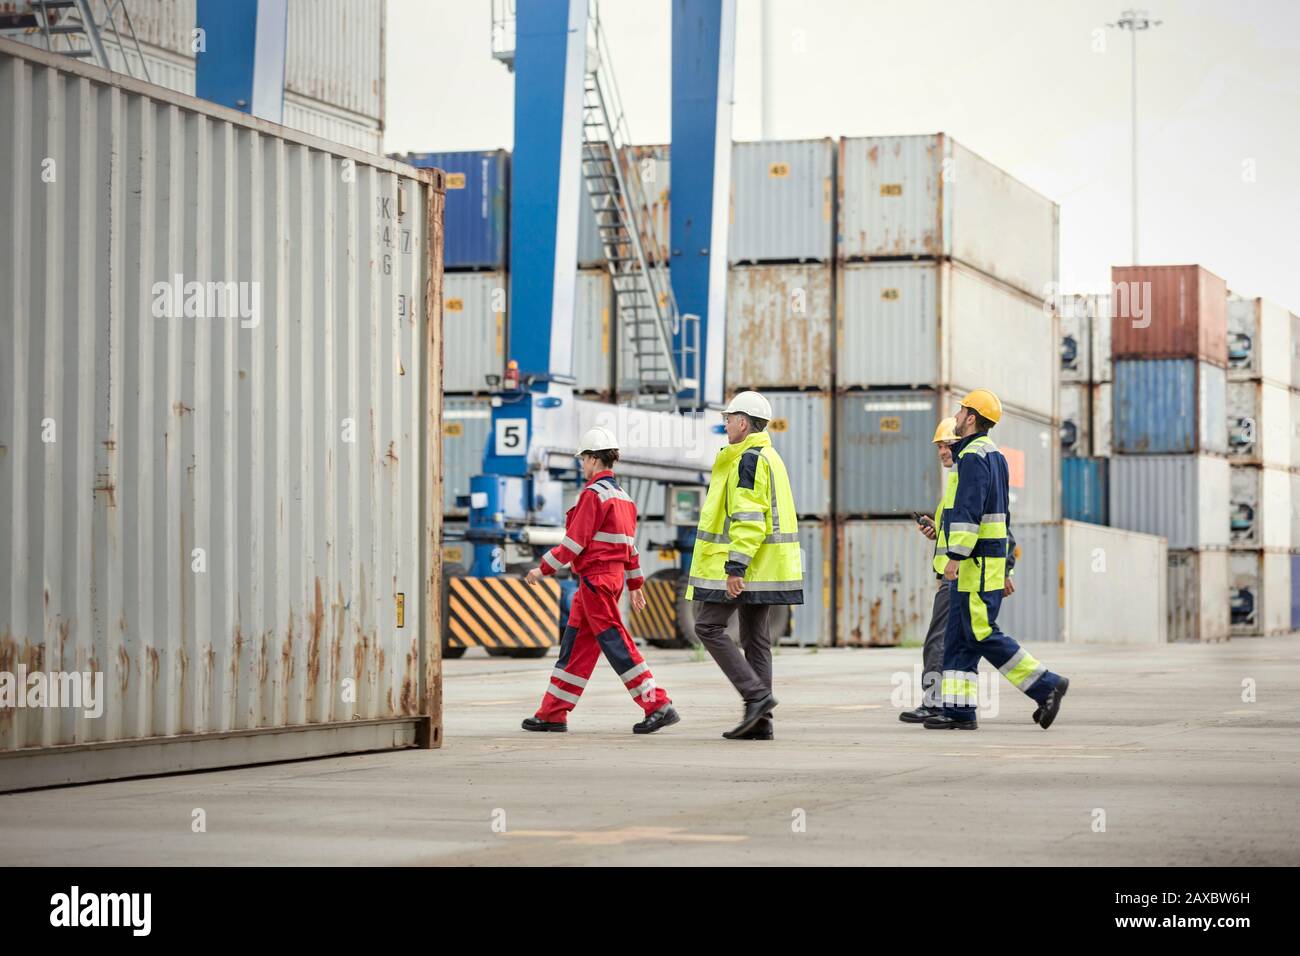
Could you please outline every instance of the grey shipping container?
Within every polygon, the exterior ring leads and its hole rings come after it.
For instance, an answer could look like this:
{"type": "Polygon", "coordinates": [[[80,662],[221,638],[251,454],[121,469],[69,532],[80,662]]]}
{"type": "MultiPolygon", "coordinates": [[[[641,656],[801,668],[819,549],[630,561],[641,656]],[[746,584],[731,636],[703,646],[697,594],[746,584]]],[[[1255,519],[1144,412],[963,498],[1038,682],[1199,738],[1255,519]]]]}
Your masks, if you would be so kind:
{"type": "Polygon", "coordinates": [[[470,494],[470,478],[483,472],[483,455],[491,428],[491,402],[487,396],[460,396],[444,395],[443,401],[442,445],[443,485],[443,515],[463,517],[468,515],[469,507],[456,504],[457,496],[470,494]]]}
{"type": "Polygon", "coordinates": [[[804,646],[832,646],[834,642],[835,611],[832,591],[835,578],[835,527],[830,520],[800,520],[798,528],[803,570],[803,604],[791,607],[789,634],[773,637],[781,642],[804,646]]]}
{"type": "Polygon", "coordinates": [[[501,272],[446,273],[444,284],[443,329],[447,357],[444,390],[451,393],[484,392],[489,388],[486,376],[493,375],[500,377],[504,371],[507,332],[508,286],[506,274],[501,272]]]}
{"type": "Polygon", "coordinates": [[[1001,603],[999,626],[1021,642],[1062,641],[1069,643],[1160,644],[1167,642],[1167,548],[1162,538],[1083,522],[1063,521],[1019,525],[1015,530],[1017,545],[1015,592],[1001,603]]]}
{"type": "Polygon", "coordinates": [[[1283,308],[1260,298],[1248,299],[1230,293],[1227,303],[1228,347],[1228,378],[1235,381],[1264,380],[1286,387],[1300,386],[1300,382],[1292,378],[1292,326],[1290,314],[1283,308]]]}
{"type": "Polygon", "coordinates": [[[1059,206],[942,133],[929,135],[842,138],[838,168],[838,257],[843,261],[875,258],[951,256],[1036,298],[1054,293],[1058,276],[1059,206]]]}
{"type": "Polygon", "coordinates": [[[933,543],[920,534],[915,521],[845,521],[838,524],[835,565],[837,574],[836,593],[837,614],[836,639],[837,646],[889,646],[922,643],[931,618],[934,596],[939,585],[932,567],[933,543]]]}
{"type": "Polygon", "coordinates": [[[575,390],[589,395],[610,396],[613,391],[613,357],[612,348],[615,319],[613,315],[612,286],[608,272],[603,269],[579,270],[575,292],[574,359],[575,390]]]}
{"type": "Polygon", "coordinates": [[[1291,630],[1291,555],[1285,551],[1233,551],[1229,559],[1229,592],[1231,633],[1235,636],[1263,636],[1286,633],[1291,630]]]}
{"type": "Polygon", "coordinates": [[[737,143],[732,146],[730,226],[728,252],[730,263],[830,261],[834,257],[835,141],[829,138],[817,140],[768,141],[737,143]]]}
{"type": "Polygon", "coordinates": [[[1171,550],[1225,548],[1230,544],[1229,524],[1230,468],[1227,459],[1208,455],[1130,456],[1119,455],[1110,460],[1110,522],[1112,526],[1166,537],[1171,550]]]}
{"type": "Polygon", "coordinates": [[[0,447],[0,652],[1,668],[74,672],[105,677],[102,716],[68,708],[0,709],[0,782],[8,789],[354,751],[440,744],[440,334],[442,178],[62,57],[0,40],[0,120],[12,147],[1,151],[0,286],[10,291],[12,334],[0,336],[0,447]],[[48,159],[59,173],[43,184],[48,159]]]}
{"type": "Polygon", "coordinates": [[[1256,549],[1265,548],[1286,550],[1292,546],[1292,524],[1295,505],[1291,495],[1292,475],[1285,470],[1247,465],[1232,465],[1230,476],[1230,527],[1231,543],[1234,548],[1256,549]]]}
{"type": "Polygon", "coordinates": [[[768,265],[732,267],[728,279],[725,373],[727,389],[734,391],[750,388],[806,388],[829,389],[832,384],[832,340],[834,329],[832,318],[832,265],[768,265]]]}
{"type": "Polygon", "coordinates": [[[1056,387],[1059,376],[1059,332],[1055,313],[1041,302],[969,268],[949,262],[889,262],[845,265],[838,269],[836,387],[889,387],[984,386],[994,391],[1005,404],[1049,418],[1055,416],[1056,387]]]}
{"type": "MultiPolygon", "coordinates": [[[[837,514],[882,516],[932,513],[942,493],[944,478],[932,439],[938,420],[955,412],[964,391],[894,390],[844,393],[836,398],[835,495],[837,514]]],[[[1049,421],[1033,418],[1005,406],[1002,420],[989,434],[1007,459],[1010,471],[1012,521],[1049,521],[1059,518],[1059,438],[1057,426],[1049,421]]]]}
{"type": "Polygon", "coordinates": [[[1252,381],[1234,381],[1227,384],[1226,414],[1228,451],[1234,462],[1257,464],[1287,468],[1300,463],[1292,457],[1292,398],[1287,388],[1270,382],[1252,381]]]}
{"type": "Polygon", "coordinates": [[[765,391],[764,395],[771,403],[774,416],[768,428],[774,446],[786,464],[797,513],[802,516],[829,516],[832,512],[831,481],[831,447],[834,400],[831,394],[814,392],[800,393],[765,391]]]}
{"type": "Polygon", "coordinates": [[[1229,592],[1229,552],[1222,550],[1191,551],[1171,549],[1168,554],[1168,599],[1169,641],[1174,642],[1213,642],[1227,640],[1230,634],[1229,592]]]}

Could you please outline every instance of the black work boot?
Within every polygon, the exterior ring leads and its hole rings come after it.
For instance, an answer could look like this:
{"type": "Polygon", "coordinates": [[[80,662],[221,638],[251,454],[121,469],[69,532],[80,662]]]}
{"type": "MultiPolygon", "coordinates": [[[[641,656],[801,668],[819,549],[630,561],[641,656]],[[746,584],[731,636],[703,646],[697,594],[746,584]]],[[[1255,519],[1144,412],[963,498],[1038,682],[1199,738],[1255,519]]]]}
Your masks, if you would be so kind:
{"type": "Polygon", "coordinates": [[[756,724],[766,716],[769,716],[778,702],[772,694],[768,692],[763,698],[750,702],[746,702],[742,721],[730,731],[723,734],[724,738],[731,739],[741,739],[754,728],[756,724]]]}
{"type": "Polygon", "coordinates": [[[977,719],[973,718],[966,720],[956,719],[942,714],[927,718],[923,725],[925,729],[942,729],[973,730],[978,729],[977,719]]]}
{"type": "Polygon", "coordinates": [[[650,734],[680,721],[680,716],[671,704],[667,704],[633,726],[633,734],[650,734]]]}
{"type": "Polygon", "coordinates": [[[739,737],[732,739],[756,740],[770,740],[774,739],[774,725],[769,712],[769,714],[765,716],[747,733],[739,737]]]}
{"type": "Polygon", "coordinates": [[[1062,699],[1068,690],[1069,684],[1068,678],[1061,677],[1057,685],[1047,699],[1033,714],[1033,718],[1040,727],[1045,730],[1049,728],[1056,718],[1059,712],[1062,699]]]}
{"type": "Polygon", "coordinates": [[[930,717],[938,716],[942,714],[941,710],[923,705],[912,710],[903,712],[899,714],[899,720],[908,723],[922,723],[930,717]]]}
{"type": "Polygon", "coordinates": [[[551,732],[562,733],[567,732],[567,722],[548,722],[534,716],[523,719],[521,726],[523,730],[538,732],[551,732]]]}

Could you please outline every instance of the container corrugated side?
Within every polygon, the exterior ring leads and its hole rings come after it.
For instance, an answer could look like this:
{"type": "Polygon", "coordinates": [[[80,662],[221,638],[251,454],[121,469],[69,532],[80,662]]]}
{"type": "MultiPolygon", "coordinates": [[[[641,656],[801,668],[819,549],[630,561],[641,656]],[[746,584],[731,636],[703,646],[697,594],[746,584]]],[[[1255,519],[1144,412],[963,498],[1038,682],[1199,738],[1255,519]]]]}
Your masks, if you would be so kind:
{"type": "Polygon", "coordinates": [[[1290,630],[1291,603],[1291,557],[1288,552],[1258,551],[1236,551],[1231,554],[1229,561],[1229,593],[1232,635],[1237,636],[1263,636],[1284,633],[1290,630]]]}
{"type": "Polygon", "coordinates": [[[831,450],[833,397],[826,393],[769,392],[763,393],[773,407],[773,417],[768,427],[774,447],[786,465],[797,513],[802,516],[829,516],[832,512],[831,483],[831,450]]]}
{"type": "Polygon", "coordinates": [[[1291,549],[1300,551],[1300,473],[1291,471],[1289,480],[1290,486],[1289,496],[1290,508],[1290,531],[1291,549]]]}
{"type": "Polygon", "coordinates": [[[575,299],[573,370],[575,378],[575,391],[589,395],[607,397],[613,394],[613,356],[612,352],[615,317],[613,311],[613,290],[608,272],[603,269],[579,270],[576,282],[575,299]]]}
{"type": "Polygon", "coordinates": [[[1013,525],[1012,529],[1015,539],[1014,593],[1003,600],[998,613],[998,625],[1005,632],[1021,643],[1056,642],[1063,640],[1064,616],[1064,566],[1062,546],[1061,522],[1034,522],[1013,525]]]}
{"type": "Polygon", "coordinates": [[[1095,322],[1093,297],[1084,295],[1063,296],[1060,308],[1060,381],[1065,382],[1089,383],[1092,379],[1092,344],[1095,322]]]}
{"type": "Polygon", "coordinates": [[[446,364],[444,388],[447,392],[483,392],[489,388],[485,377],[489,374],[500,376],[504,373],[508,304],[508,283],[506,274],[501,272],[476,272],[472,273],[447,273],[444,280],[443,326],[446,354],[450,360],[446,364]]]}
{"type": "Polygon", "coordinates": [[[384,35],[387,0],[357,3],[352,0],[289,0],[286,42],[284,86],[286,93],[293,93],[382,122],[384,102],[384,35]]]}
{"type": "Polygon", "coordinates": [[[1230,634],[1229,590],[1229,552],[1222,550],[1191,551],[1170,549],[1168,553],[1168,596],[1167,601],[1169,637],[1170,642],[1213,642],[1227,640],[1230,634]]]}
{"type": "Polygon", "coordinates": [[[1230,467],[1226,459],[1213,456],[1120,456],[1110,459],[1110,522],[1112,526],[1166,537],[1171,550],[1227,547],[1230,543],[1229,519],[1230,467]]]}
{"type": "Polygon", "coordinates": [[[1112,351],[1115,358],[1196,358],[1224,368],[1227,363],[1227,291],[1225,281],[1198,265],[1183,266],[1112,266],[1112,351]]]}
{"type": "Polygon", "coordinates": [[[943,134],[841,139],[838,169],[837,255],[841,262],[874,258],[951,256],[1034,297],[1050,295],[1058,279],[1059,206],[943,134]]]}
{"type": "Polygon", "coordinates": [[[1293,631],[1300,631],[1300,553],[1292,553],[1290,560],[1291,584],[1291,611],[1290,626],[1293,631]]]}
{"type": "Polygon", "coordinates": [[[443,515],[463,517],[468,515],[469,507],[456,504],[457,496],[470,494],[470,477],[483,472],[483,458],[491,427],[491,400],[485,396],[464,396],[444,395],[443,402],[442,448],[443,484],[443,515]]]}
{"type": "Polygon", "coordinates": [[[727,304],[726,389],[736,391],[748,388],[830,388],[832,383],[832,265],[735,266],[729,270],[727,304]]]}
{"type": "Polygon", "coordinates": [[[1092,454],[1091,428],[1092,407],[1090,389],[1087,384],[1064,383],[1060,386],[1059,399],[1060,431],[1062,451],[1066,457],[1085,457],[1092,454]]]}
{"type": "Polygon", "coordinates": [[[13,334],[0,337],[0,447],[0,615],[0,667],[104,672],[107,698],[101,719],[50,708],[0,711],[0,751],[39,747],[4,766],[6,787],[159,771],[151,748],[57,749],[98,742],[186,739],[185,769],[323,752],[438,742],[441,673],[438,647],[441,341],[437,322],[441,293],[441,178],[61,57],[0,40],[0,120],[14,147],[0,152],[0,181],[8,184],[0,238],[0,285],[9,295],[13,334]],[[35,190],[42,156],[57,160],[58,184],[35,190]]]}
{"type": "Polygon", "coordinates": [[[1228,434],[1226,403],[1226,379],[1224,370],[1209,363],[1175,359],[1117,359],[1115,363],[1113,438],[1116,454],[1188,454],[1197,452],[1228,453],[1228,434]]]}
{"type": "Polygon", "coordinates": [[[928,628],[938,584],[931,565],[934,544],[920,534],[914,521],[851,521],[843,521],[837,526],[836,641],[838,646],[889,646],[922,642],[928,628]]]}
{"type": "Polygon", "coordinates": [[[1062,460],[1062,515],[1068,520],[1105,525],[1109,523],[1109,495],[1108,488],[1109,460],[1101,457],[1067,457],[1062,460]]]}
{"type": "Polygon", "coordinates": [[[1113,382],[1096,383],[1091,387],[1092,409],[1091,423],[1092,427],[1092,454],[1098,457],[1110,457],[1114,452],[1113,435],[1113,382]]]}
{"type": "Polygon", "coordinates": [[[833,215],[834,211],[836,143],[831,138],[815,140],[769,141],[736,143],[732,146],[730,221],[728,254],[730,263],[830,261],[834,256],[833,215]]]}
{"type": "Polygon", "coordinates": [[[1300,314],[1291,313],[1289,318],[1290,334],[1289,338],[1291,362],[1290,381],[1293,389],[1300,389],[1300,314]]]}
{"type": "MultiPolygon", "coordinates": [[[[887,517],[933,512],[943,491],[943,475],[931,437],[940,418],[953,414],[964,391],[940,392],[929,390],[887,390],[845,393],[837,397],[834,490],[837,514],[887,517]]],[[[1010,472],[1011,511],[1014,521],[1048,521],[1059,517],[1059,440],[1057,426],[1004,406],[1003,420],[988,434],[1007,458],[1010,472]]]]}
{"type": "Polygon", "coordinates": [[[1112,300],[1110,295],[1098,295],[1093,297],[1094,307],[1094,315],[1092,345],[1092,380],[1094,384],[1109,383],[1113,381],[1113,360],[1111,339],[1112,331],[1112,300]]]}
{"type": "Polygon", "coordinates": [[[1047,417],[1054,417],[1060,353],[1058,318],[1040,302],[973,270],[950,262],[892,262],[842,265],[837,271],[836,387],[928,387],[977,384],[992,389],[1005,404],[1047,417]]]}
{"type": "Polygon", "coordinates": [[[1226,418],[1229,456],[1237,463],[1248,463],[1289,468],[1300,462],[1293,462],[1291,444],[1293,425],[1291,418],[1291,397],[1288,389],[1270,382],[1250,381],[1227,382],[1226,403],[1226,418]]]}
{"type": "Polygon", "coordinates": [[[1292,496],[1292,475],[1285,470],[1233,464],[1230,473],[1230,521],[1231,543],[1234,548],[1255,549],[1264,548],[1285,550],[1292,546],[1292,523],[1294,515],[1292,496]]]}
{"type": "Polygon", "coordinates": [[[833,646],[835,618],[833,591],[835,579],[835,526],[830,520],[800,520],[798,526],[803,572],[804,604],[790,607],[791,615],[790,631],[782,642],[805,646],[833,646]]]}
{"type": "Polygon", "coordinates": [[[1285,309],[1261,298],[1248,299],[1230,293],[1227,303],[1226,321],[1228,332],[1228,378],[1235,381],[1264,380],[1288,388],[1300,384],[1292,379],[1291,344],[1291,317],[1285,309]]]}
{"type": "Polygon", "coordinates": [[[510,153],[506,150],[417,153],[396,157],[419,168],[432,167],[443,169],[447,175],[446,242],[446,266],[447,270],[480,269],[505,271],[508,261],[508,238],[510,153]]]}
{"type": "Polygon", "coordinates": [[[1291,434],[1291,445],[1290,466],[1292,470],[1300,469],[1300,390],[1291,390],[1290,395],[1291,412],[1290,416],[1291,434]]]}

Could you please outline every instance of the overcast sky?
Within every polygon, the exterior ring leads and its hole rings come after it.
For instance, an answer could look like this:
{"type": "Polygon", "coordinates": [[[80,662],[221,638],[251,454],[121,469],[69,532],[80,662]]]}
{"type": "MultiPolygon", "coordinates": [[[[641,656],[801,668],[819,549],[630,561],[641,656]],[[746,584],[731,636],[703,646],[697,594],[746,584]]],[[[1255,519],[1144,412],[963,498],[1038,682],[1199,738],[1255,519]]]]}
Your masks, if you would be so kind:
{"type": "MultiPolygon", "coordinates": [[[[1120,0],[774,0],[774,138],[945,132],[1061,204],[1061,277],[1066,291],[1094,290],[1109,280],[1109,266],[1130,261],[1130,41],[1127,32],[1104,29],[1125,7],[1120,0]]],[[[1148,8],[1164,25],[1139,35],[1141,261],[1149,263],[1198,262],[1225,278],[1233,291],[1270,298],[1300,313],[1300,0],[1162,0],[1148,8]]],[[[388,0],[386,150],[399,152],[511,147],[514,77],[490,56],[490,0],[388,0]]],[[[668,142],[670,127],[670,0],[603,0],[602,15],[634,139],[644,143],[668,142]]],[[[759,0],[739,0],[734,135],[738,141],[760,138],[759,0]]]]}

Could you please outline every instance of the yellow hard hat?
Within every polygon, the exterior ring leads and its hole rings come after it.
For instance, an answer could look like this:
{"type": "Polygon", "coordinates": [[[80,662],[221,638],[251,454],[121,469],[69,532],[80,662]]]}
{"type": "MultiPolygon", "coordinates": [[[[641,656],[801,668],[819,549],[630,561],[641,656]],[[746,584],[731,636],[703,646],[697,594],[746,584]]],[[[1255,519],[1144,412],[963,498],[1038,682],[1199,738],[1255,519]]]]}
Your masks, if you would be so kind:
{"type": "Polygon", "coordinates": [[[946,417],[939,422],[934,433],[932,441],[933,444],[956,442],[960,440],[956,432],[956,421],[954,417],[946,417]]]}
{"type": "Polygon", "coordinates": [[[1000,400],[992,391],[982,388],[978,388],[973,390],[960,400],[961,405],[972,409],[989,421],[996,423],[1000,420],[1002,413],[1002,406],[1000,400]]]}

